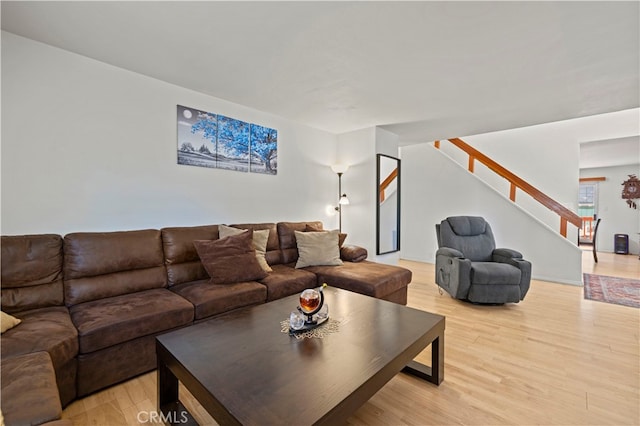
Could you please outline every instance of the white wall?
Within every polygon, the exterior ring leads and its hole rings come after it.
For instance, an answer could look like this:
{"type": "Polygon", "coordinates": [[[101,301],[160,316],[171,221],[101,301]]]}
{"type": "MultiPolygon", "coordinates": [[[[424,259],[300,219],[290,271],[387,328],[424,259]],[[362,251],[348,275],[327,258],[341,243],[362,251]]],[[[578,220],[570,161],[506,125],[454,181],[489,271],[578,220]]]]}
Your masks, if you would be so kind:
{"type": "Polygon", "coordinates": [[[532,275],[537,279],[580,285],[582,280],[581,273],[581,251],[572,243],[559,235],[558,231],[549,227],[510,201],[506,195],[497,192],[428,143],[402,147],[402,258],[419,261],[434,263],[437,247],[435,224],[449,216],[462,215],[472,215],[483,216],[491,225],[498,247],[512,248],[522,252],[524,257],[532,262],[532,275]]]}
{"type": "Polygon", "coordinates": [[[359,245],[367,249],[370,260],[375,260],[376,247],[375,232],[375,201],[374,194],[376,177],[374,153],[375,145],[375,128],[368,128],[338,135],[337,156],[339,163],[348,164],[349,168],[342,178],[342,191],[348,195],[350,204],[342,208],[342,231],[348,234],[345,244],[354,244],[359,245]]]}
{"type": "Polygon", "coordinates": [[[598,215],[602,220],[599,226],[596,242],[598,251],[607,252],[614,252],[614,234],[627,234],[629,238],[629,252],[636,255],[640,252],[639,242],[640,220],[640,200],[636,200],[639,209],[631,209],[621,197],[622,189],[622,183],[628,179],[632,173],[640,178],[640,165],[629,165],[625,166],[583,169],[579,172],[581,178],[593,177],[606,177],[605,181],[598,182],[598,215]]]}
{"type": "MultiPolygon", "coordinates": [[[[553,123],[463,137],[462,139],[469,144],[570,210],[576,212],[577,208],[579,156],[579,143],[567,122],[553,123]]],[[[518,189],[516,193],[516,203],[559,233],[560,227],[560,217],[548,209],[524,192],[518,189]]],[[[506,196],[509,197],[509,182],[493,172],[478,161],[475,161],[475,174],[506,196]]],[[[466,167],[468,159],[467,154],[444,140],[441,144],[442,149],[466,167]]],[[[568,238],[572,241],[576,241],[578,228],[568,223],[568,238]]]]}
{"type": "Polygon", "coordinates": [[[398,136],[381,128],[366,128],[338,135],[337,154],[338,162],[350,165],[349,170],[342,176],[342,186],[343,192],[347,193],[350,202],[349,206],[343,206],[342,230],[348,234],[346,243],[359,245],[366,248],[369,254],[369,260],[396,265],[400,257],[400,252],[396,252],[382,255],[376,255],[376,210],[377,196],[376,173],[376,153],[398,157],[398,136]]]}
{"type": "Polygon", "coordinates": [[[2,36],[2,230],[2,234],[51,233],[63,234],[75,231],[102,231],[219,223],[294,220],[323,220],[327,227],[337,227],[337,217],[330,207],[335,203],[335,176],[328,167],[336,161],[336,136],[265,113],[195,92],[4,32],[2,36]],[[278,174],[274,176],[176,165],[176,104],[221,114],[278,129],[278,174]]]}

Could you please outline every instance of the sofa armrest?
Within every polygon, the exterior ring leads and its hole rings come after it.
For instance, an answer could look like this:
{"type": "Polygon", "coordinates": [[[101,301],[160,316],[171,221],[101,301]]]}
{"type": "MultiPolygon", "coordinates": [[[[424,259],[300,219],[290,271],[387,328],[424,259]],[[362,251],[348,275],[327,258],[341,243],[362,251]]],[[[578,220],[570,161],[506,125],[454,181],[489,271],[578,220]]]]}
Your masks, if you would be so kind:
{"type": "Polygon", "coordinates": [[[447,247],[443,247],[438,249],[436,253],[436,257],[441,256],[451,257],[456,258],[464,258],[464,257],[463,253],[455,249],[447,247]]]}
{"type": "Polygon", "coordinates": [[[353,245],[343,245],[340,250],[340,256],[343,261],[347,261],[355,263],[360,262],[366,259],[369,254],[365,248],[353,245]]]}

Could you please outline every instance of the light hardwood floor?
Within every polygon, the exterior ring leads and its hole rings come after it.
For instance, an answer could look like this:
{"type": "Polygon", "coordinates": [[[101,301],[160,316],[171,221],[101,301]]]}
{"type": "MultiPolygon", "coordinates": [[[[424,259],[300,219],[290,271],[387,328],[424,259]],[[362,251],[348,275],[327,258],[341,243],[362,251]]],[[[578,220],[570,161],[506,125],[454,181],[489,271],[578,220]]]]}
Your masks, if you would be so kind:
{"type": "MultiPolygon", "coordinates": [[[[398,374],[351,417],[348,423],[354,425],[441,425],[458,424],[481,425],[529,424],[562,425],[640,425],[640,309],[586,300],[580,287],[533,280],[529,294],[522,303],[499,306],[477,306],[455,300],[446,294],[440,295],[434,282],[434,265],[402,260],[401,265],[413,270],[413,281],[409,288],[409,306],[446,316],[445,365],[445,380],[439,387],[403,374],[398,374]]],[[[155,410],[156,390],[155,371],[72,403],[62,414],[76,425],[128,425],[149,424],[147,413],[155,410]]],[[[640,262],[637,257],[599,253],[599,264],[594,264],[590,251],[583,252],[583,272],[640,279],[640,262]]],[[[181,398],[201,425],[216,424],[182,387],[181,398]]],[[[418,357],[426,363],[430,361],[428,349],[418,357]]]]}

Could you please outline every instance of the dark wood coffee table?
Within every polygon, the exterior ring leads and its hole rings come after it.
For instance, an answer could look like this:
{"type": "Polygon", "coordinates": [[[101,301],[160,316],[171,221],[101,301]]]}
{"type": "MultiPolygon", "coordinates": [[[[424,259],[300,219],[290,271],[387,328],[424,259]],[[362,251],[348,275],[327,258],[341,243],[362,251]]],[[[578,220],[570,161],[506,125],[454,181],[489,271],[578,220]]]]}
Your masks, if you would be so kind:
{"type": "Polygon", "coordinates": [[[324,288],[331,319],[338,322],[338,330],[321,338],[298,339],[282,332],[280,324],[298,304],[298,295],[237,311],[157,337],[158,381],[158,405],[165,418],[182,425],[188,413],[178,399],[178,380],[182,383],[219,424],[265,425],[270,424],[337,424],[344,421],[400,371],[416,375],[437,385],[444,379],[444,317],[393,303],[334,288],[324,288]],[[431,368],[414,361],[415,356],[432,344],[431,368]]]}

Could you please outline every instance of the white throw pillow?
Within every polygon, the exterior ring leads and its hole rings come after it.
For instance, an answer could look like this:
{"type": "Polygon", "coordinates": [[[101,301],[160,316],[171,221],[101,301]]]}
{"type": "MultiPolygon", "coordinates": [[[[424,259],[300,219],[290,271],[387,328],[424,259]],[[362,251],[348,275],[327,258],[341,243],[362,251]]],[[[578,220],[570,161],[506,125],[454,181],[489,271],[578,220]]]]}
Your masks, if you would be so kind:
{"type": "Polygon", "coordinates": [[[344,264],[340,258],[339,239],[339,233],[337,229],[332,231],[314,232],[305,232],[295,231],[297,245],[299,256],[295,268],[301,268],[309,266],[335,266],[344,264]]]}
{"type": "MultiPolygon", "coordinates": [[[[262,269],[267,272],[272,272],[272,269],[266,261],[266,249],[270,231],[267,229],[262,230],[253,230],[253,242],[256,253],[256,258],[262,269]]],[[[231,227],[224,225],[218,225],[219,233],[219,237],[223,238],[234,235],[237,235],[247,231],[246,229],[242,229],[231,227]]]]}

